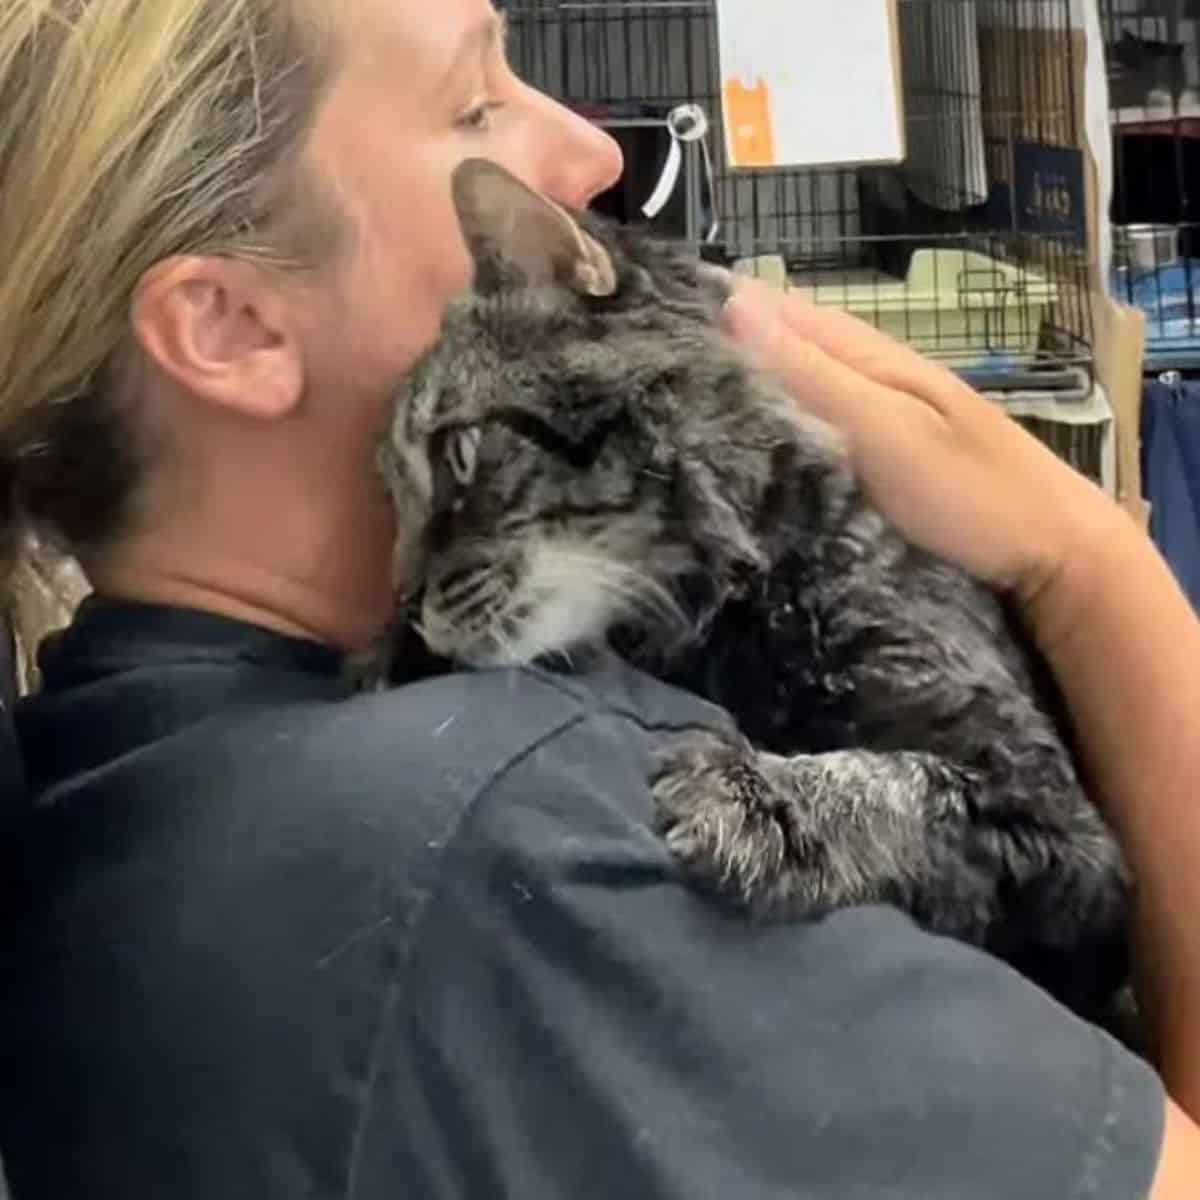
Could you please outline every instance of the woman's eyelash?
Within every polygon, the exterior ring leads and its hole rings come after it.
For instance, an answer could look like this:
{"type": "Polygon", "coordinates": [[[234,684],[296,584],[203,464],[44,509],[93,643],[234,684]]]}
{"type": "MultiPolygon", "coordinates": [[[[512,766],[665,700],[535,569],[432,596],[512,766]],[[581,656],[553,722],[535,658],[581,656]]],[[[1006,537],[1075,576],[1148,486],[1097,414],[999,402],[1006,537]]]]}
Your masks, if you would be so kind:
{"type": "Polygon", "coordinates": [[[492,101],[481,101],[471,107],[456,122],[459,127],[471,131],[482,131],[488,129],[490,124],[489,119],[491,113],[502,108],[503,103],[492,101]]]}

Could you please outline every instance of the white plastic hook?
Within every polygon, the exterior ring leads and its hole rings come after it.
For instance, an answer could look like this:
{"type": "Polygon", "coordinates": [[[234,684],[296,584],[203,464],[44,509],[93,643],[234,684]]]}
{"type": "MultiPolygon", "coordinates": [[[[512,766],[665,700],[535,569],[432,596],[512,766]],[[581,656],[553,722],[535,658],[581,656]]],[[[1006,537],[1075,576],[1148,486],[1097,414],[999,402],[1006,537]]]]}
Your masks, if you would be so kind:
{"type": "Polygon", "coordinates": [[[651,195],[642,207],[642,213],[651,220],[660,213],[675,190],[682,165],[682,147],[684,143],[699,142],[704,163],[710,199],[714,208],[713,221],[705,237],[706,242],[714,241],[720,227],[715,215],[715,183],[711,157],[708,144],[709,121],[702,107],[696,104],[684,104],[676,107],[667,114],[665,124],[670,136],[668,155],[659,179],[651,195]]]}

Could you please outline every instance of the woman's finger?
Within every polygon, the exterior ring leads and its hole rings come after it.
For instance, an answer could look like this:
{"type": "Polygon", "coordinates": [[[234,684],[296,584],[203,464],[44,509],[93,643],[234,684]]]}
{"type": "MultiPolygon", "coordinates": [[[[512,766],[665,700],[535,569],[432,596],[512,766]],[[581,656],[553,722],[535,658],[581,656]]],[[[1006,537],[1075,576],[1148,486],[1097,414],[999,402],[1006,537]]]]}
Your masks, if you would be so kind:
{"type": "Polygon", "coordinates": [[[756,327],[778,322],[794,336],[821,348],[826,354],[885,386],[916,397],[943,412],[953,409],[967,387],[950,372],[858,318],[830,306],[814,304],[798,293],[784,293],[758,280],[740,278],[726,307],[726,324],[738,339],[754,340],[756,327]]]}
{"type": "Polygon", "coordinates": [[[739,291],[726,307],[725,324],[754,365],[775,377],[802,408],[857,439],[870,427],[891,427],[913,420],[913,410],[924,406],[919,398],[884,386],[827,352],[819,343],[797,336],[781,312],[776,298],[756,290],[739,291]]]}
{"type": "MultiPolygon", "coordinates": [[[[1054,512],[1075,489],[1074,472],[1006,416],[1002,409],[974,393],[954,377],[920,360],[869,376],[858,367],[860,359],[837,355],[815,340],[798,335],[779,294],[755,287],[738,289],[728,308],[726,323],[754,364],[774,378],[799,406],[836,428],[842,435],[856,473],[868,496],[910,540],[963,566],[978,577],[1001,587],[1018,586],[1061,557],[1064,539],[1054,512]],[[911,390],[882,383],[879,377],[912,380],[911,390]]],[[[847,327],[822,318],[804,328],[834,335],[826,344],[841,350],[836,339],[847,327]]],[[[878,346],[901,360],[911,353],[886,337],[878,346]]]]}

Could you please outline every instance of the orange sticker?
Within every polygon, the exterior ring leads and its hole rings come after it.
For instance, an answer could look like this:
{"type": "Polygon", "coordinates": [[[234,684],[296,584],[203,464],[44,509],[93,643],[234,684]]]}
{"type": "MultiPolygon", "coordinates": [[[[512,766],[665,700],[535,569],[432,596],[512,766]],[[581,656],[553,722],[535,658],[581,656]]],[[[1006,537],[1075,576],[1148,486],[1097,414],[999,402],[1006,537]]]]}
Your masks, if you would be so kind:
{"type": "Polygon", "coordinates": [[[775,153],[771,119],[770,92],[766,81],[760,78],[753,89],[746,89],[739,80],[731,79],[725,83],[724,94],[730,146],[735,167],[755,166],[766,167],[775,165],[775,153]]]}

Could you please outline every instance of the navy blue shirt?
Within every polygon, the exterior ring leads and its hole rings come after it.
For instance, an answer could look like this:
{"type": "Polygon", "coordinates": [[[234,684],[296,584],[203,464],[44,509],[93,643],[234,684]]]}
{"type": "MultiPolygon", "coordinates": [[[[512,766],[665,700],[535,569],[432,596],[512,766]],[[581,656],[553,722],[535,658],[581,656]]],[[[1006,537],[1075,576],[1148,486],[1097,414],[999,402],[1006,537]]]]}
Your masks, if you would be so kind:
{"type": "Polygon", "coordinates": [[[924,935],[897,911],[864,907],[811,923],[756,927],[686,886],[650,825],[649,763],[663,733],[718,721],[707,705],[610,662],[576,674],[506,671],[442,677],[377,694],[351,696],[334,652],[210,615],[94,601],[44,660],[46,690],[18,710],[32,798],[3,867],[6,919],[0,951],[0,1144],[16,1200],[588,1200],[776,1200],[791,1197],[849,1200],[1138,1200],[1147,1194],[1161,1142],[1163,1091],[1150,1070],[999,964],[961,945],[924,935]]]}

